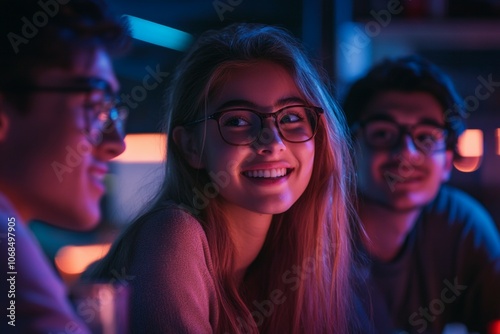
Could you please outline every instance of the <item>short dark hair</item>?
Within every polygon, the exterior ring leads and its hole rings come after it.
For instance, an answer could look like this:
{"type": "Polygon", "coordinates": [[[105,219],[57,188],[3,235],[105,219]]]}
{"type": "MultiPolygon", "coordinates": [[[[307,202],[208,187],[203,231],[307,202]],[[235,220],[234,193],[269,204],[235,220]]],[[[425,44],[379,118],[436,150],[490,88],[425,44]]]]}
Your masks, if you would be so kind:
{"type": "Polygon", "coordinates": [[[349,126],[359,121],[367,106],[377,95],[388,91],[411,92],[425,92],[433,96],[440,103],[444,115],[445,125],[449,133],[448,148],[455,150],[458,138],[464,131],[466,127],[464,119],[464,105],[463,100],[457,92],[450,78],[436,65],[417,55],[413,55],[395,59],[387,59],[376,65],[363,77],[355,82],[349,90],[344,100],[343,106],[349,126]]]}
{"type": "Polygon", "coordinates": [[[103,1],[99,0],[0,0],[0,89],[11,82],[21,80],[29,80],[35,70],[46,67],[55,67],[70,68],[73,64],[74,56],[79,53],[88,51],[98,48],[103,48],[111,55],[124,52],[129,46],[131,40],[127,24],[112,15],[103,1]]]}

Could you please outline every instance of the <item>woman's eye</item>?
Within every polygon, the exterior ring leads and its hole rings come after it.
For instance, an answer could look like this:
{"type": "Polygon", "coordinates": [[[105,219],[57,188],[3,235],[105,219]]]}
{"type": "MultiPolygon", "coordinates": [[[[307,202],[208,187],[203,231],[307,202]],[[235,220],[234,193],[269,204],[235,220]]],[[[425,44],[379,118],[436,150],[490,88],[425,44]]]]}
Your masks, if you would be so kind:
{"type": "Polygon", "coordinates": [[[247,126],[251,124],[246,120],[244,118],[238,117],[233,117],[226,119],[223,124],[225,126],[229,126],[236,127],[247,126]]]}
{"type": "Polygon", "coordinates": [[[287,114],[283,116],[280,121],[282,123],[294,123],[299,122],[304,118],[299,115],[295,114],[287,114]]]}

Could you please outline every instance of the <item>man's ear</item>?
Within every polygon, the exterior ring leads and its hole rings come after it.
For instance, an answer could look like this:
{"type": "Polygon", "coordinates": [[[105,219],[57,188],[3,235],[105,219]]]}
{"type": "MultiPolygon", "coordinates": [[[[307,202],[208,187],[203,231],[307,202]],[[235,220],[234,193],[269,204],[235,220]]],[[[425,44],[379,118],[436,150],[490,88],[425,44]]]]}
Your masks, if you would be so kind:
{"type": "Polygon", "coordinates": [[[194,133],[181,126],[178,126],[173,129],[173,139],[176,145],[178,146],[184,157],[188,162],[191,167],[198,169],[204,168],[205,166],[202,160],[200,149],[200,145],[194,133]]]}
{"type": "Polygon", "coordinates": [[[452,168],[453,170],[453,160],[454,154],[452,150],[447,150],[445,153],[445,159],[443,171],[442,178],[441,177],[442,182],[446,182],[450,179],[452,168]]]}
{"type": "Polygon", "coordinates": [[[9,130],[10,120],[7,113],[7,107],[5,99],[3,94],[0,93],[0,142],[4,141],[7,136],[7,134],[9,130]]]}

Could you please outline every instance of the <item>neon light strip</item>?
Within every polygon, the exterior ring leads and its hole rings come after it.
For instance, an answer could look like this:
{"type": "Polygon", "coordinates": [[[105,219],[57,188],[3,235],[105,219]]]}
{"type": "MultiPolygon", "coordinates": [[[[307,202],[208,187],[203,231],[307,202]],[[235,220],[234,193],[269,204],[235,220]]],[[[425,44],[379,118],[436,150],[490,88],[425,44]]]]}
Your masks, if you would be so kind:
{"type": "Polygon", "coordinates": [[[497,128],[496,131],[496,146],[497,150],[496,154],[499,155],[500,155],[500,128],[497,128]]]}
{"type": "Polygon", "coordinates": [[[169,27],[143,19],[129,15],[122,15],[129,21],[132,32],[132,37],[139,40],[179,51],[186,51],[193,42],[193,36],[185,32],[169,27]]]}

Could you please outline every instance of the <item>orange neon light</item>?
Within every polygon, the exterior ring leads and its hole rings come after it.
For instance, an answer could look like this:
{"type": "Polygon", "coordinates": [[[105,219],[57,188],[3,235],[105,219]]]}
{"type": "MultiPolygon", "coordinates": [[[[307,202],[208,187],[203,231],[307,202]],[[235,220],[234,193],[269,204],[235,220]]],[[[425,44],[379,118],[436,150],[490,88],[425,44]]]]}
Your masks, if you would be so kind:
{"type": "Polygon", "coordinates": [[[481,157],[483,154],[483,134],[482,130],[476,129],[468,129],[459,137],[458,144],[458,148],[459,152],[462,157],[481,157]]]}
{"type": "Polygon", "coordinates": [[[126,150],[119,156],[112,161],[131,163],[155,163],[164,161],[166,154],[165,152],[166,148],[166,135],[161,133],[152,133],[150,134],[130,134],[126,136],[124,140],[126,145],[126,150]]]}
{"type": "Polygon", "coordinates": [[[499,155],[500,155],[500,128],[497,128],[496,131],[496,154],[499,155]]]}
{"type": "Polygon", "coordinates": [[[453,163],[456,169],[462,172],[473,172],[477,170],[480,166],[482,161],[483,151],[483,134],[482,130],[476,129],[468,129],[459,137],[458,144],[458,152],[463,158],[453,163]]]}
{"type": "Polygon", "coordinates": [[[110,247],[110,244],[98,244],[94,245],[77,246],[71,245],[63,247],[56,253],[55,262],[56,266],[61,273],[72,275],[79,275],[92,263],[103,257],[108,251],[110,247]]]}

